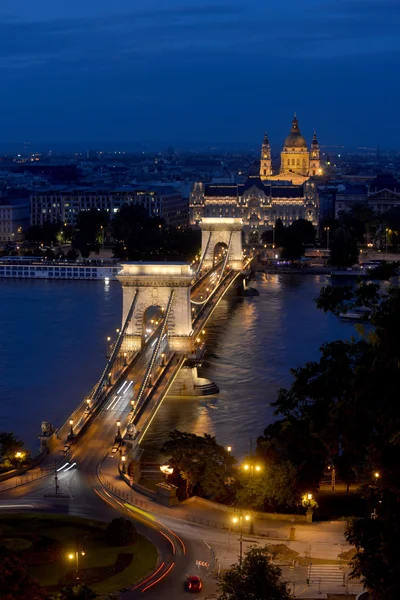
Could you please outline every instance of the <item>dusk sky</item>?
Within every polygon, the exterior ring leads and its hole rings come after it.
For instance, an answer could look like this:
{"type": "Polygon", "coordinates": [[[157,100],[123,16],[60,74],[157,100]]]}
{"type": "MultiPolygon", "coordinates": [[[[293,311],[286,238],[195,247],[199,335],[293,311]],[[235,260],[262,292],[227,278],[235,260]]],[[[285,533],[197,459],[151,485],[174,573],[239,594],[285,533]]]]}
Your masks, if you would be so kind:
{"type": "Polygon", "coordinates": [[[0,59],[2,86],[0,105],[0,142],[30,141],[159,142],[164,144],[217,143],[259,144],[266,130],[273,144],[281,145],[290,128],[293,111],[297,112],[302,133],[309,142],[315,126],[320,144],[399,148],[400,46],[400,0],[176,0],[0,0],[0,59]]]}

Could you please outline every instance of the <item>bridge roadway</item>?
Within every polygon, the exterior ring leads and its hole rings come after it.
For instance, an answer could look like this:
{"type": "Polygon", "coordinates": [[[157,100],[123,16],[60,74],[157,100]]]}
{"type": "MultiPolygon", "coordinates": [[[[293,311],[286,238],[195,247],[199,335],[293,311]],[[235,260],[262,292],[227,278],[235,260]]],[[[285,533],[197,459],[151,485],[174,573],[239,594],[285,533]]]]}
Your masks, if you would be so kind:
{"type": "MultiPolygon", "coordinates": [[[[6,490],[1,495],[0,508],[5,511],[23,509],[55,512],[101,519],[111,519],[117,511],[133,518],[139,531],[154,542],[159,552],[160,568],[146,581],[123,594],[124,598],[135,598],[144,591],[149,599],[171,596],[171,591],[174,598],[186,597],[183,586],[186,573],[196,573],[196,560],[212,563],[212,557],[209,547],[200,539],[198,533],[193,534],[193,525],[181,527],[183,539],[170,529],[171,519],[156,518],[122,502],[106,490],[100,482],[98,470],[105,458],[109,456],[117,431],[116,421],[121,421],[121,430],[131,414],[131,401],[135,396],[144,377],[152,354],[154,342],[147,344],[131,368],[126,369],[126,380],[123,387],[118,383],[109,394],[101,409],[91,420],[90,424],[78,438],[67,458],[70,465],[76,463],[75,467],[66,472],[60,471],[59,479],[61,498],[44,497],[54,492],[53,474],[19,487],[6,490]]],[[[198,316],[194,336],[201,329],[218,302],[237,275],[232,271],[214,293],[210,306],[203,306],[198,316]]],[[[160,404],[168,388],[162,374],[169,373],[171,378],[183,364],[170,353],[167,357],[167,366],[160,366],[158,375],[162,392],[158,401],[160,404]]],[[[221,272],[218,268],[200,282],[194,295],[194,300],[200,300],[218,282],[221,272]]],[[[215,592],[215,581],[209,578],[199,598],[215,592]]],[[[157,395],[157,383],[151,391],[153,397],[157,395]]],[[[54,461],[54,452],[46,462],[54,461]]],[[[114,460],[116,473],[118,458],[114,460]]]]}

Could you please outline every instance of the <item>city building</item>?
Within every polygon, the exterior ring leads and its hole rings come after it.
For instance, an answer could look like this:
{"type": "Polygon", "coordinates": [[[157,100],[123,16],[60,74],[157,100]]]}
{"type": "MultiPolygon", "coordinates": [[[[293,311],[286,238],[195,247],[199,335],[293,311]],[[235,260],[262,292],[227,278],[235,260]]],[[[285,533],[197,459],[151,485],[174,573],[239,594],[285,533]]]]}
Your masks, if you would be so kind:
{"type": "Polygon", "coordinates": [[[350,211],[353,206],[364,204],[378,214],[382,214],[394,208],[400,207],[400,182],[394,178],[391,174],[381,174],[364,183],[354,183],[346,182],[339,186],[336,193],[335,208],[335,217],[337,218],[340,212],[350,211]]]}
{"type": "Polygon", "coordinates": [[[75,187],[54,187],[50,189],[37,190],[31,194],[31,225],[41,225],[45,222],[62,222],[68,225],[75,225],[80,212],[92,209],[108,211],[111,220],[122,206],[131,204],[143,206],[150,216],[157,216],[165,219],[166,223],[173,226],[184,226],[188,224],[188,203],[182,197],[180,191],[173,187],[165,185],[161,186],[151,185],[144,186],[136,185],[114,188],[96,187],[92,186],[83,188],[75,187]]]}
{"type": "Polygon", "coordinates": [[[267,182],[255,177],[249,177],[245,184],[225,184],[219,185],[198,183],[194,184],[190,202],[191,224],[199,224],[203,217],[241,217],[243,221],[243,228],[248,242],[258,242],[263,231],[273,228],[279,218],[286,227],[299,218],[308,220],[316,226],[318,222],[318,199],[314,182],[308,181],[299,185],[294,185],[290,182],[267,182]]]}
{"type": "Polygon", "coordinates": [[[17,198],[1,197],[0,195],[0,242],[8,242],[19,241],[23,239],[23,235],[25,231],[29,226],[30,205],[29,198],[17,198]]]}
{"type": "Polygon", "coordinates": [[[267,134],[265,134],[261,149],[260,172],[260,180],[288,180],[298,184],[302,183],[311,176],[318,176],[322,174],[319,144],[317,140],[315,130],[313,137],[310,150],[308,149],[306,140],[301,134],[298,121],[295,113],[292,123],[291,132],[285,139],[282,151],[281,150],[280,170],[279,174],[273,175],[270,143],[267,134]]]}

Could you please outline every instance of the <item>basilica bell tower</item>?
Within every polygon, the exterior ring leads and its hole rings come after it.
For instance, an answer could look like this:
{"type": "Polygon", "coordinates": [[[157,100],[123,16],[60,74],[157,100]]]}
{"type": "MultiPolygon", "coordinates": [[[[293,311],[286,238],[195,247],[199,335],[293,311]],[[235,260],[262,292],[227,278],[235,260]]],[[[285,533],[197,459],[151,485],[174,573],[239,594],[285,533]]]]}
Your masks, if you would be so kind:
{"type": "Polygon", "coordinates": [[[267,133],[265,133],[263,141],[261,148],[260,169],[260,180],[267,180],[272,174],[271,148],[268,138],[267,133]]]}
{"type": "Polygon", "coordinates": [[[311,146],[310,155],[310,176],[316,176],[322,174],[320,158],[320,148],[317,139],[315,129],[314,131],[313,138],[311,146]]]}

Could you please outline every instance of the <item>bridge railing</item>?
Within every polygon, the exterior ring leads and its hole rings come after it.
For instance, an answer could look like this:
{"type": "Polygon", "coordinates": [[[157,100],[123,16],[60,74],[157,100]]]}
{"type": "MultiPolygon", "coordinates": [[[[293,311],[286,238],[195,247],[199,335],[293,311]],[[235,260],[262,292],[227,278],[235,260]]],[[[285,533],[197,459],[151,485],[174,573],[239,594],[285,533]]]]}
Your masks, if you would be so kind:
{"type": "Polygon", "coordinates": [[[167,326],[168,320],[169,315],[171,310],[173,299],[175,294],[175,290],[171,290],[170,296],[168,302],[165,312],[159,335],[148,366],[137,396],[136,404],[138,409],[140,409],[140,406],[143,395],[148,383],[158,353],[160,349],[161,343],[167,326]]]}
{"type": "Polygon", "coordinates": [[[95,389],[91,398],[94,404],[98,401],[98,395],[101,391],[109,372],[113,365],[114,361],[118,354],[120,349],[127,329],[131,320],[136,302],[140,291],[136,289],[135,293],[128,311],[125,321],[119,334],[110,357],[97,385],[95,389]]]}

